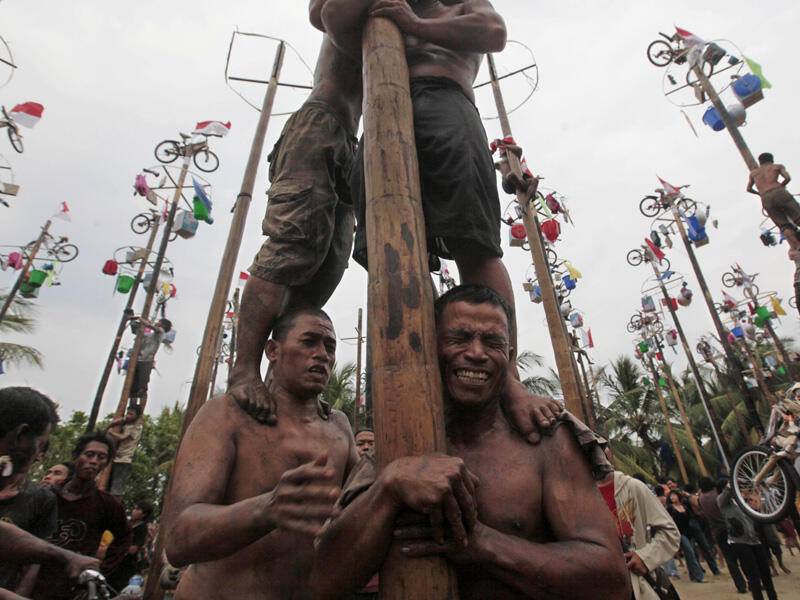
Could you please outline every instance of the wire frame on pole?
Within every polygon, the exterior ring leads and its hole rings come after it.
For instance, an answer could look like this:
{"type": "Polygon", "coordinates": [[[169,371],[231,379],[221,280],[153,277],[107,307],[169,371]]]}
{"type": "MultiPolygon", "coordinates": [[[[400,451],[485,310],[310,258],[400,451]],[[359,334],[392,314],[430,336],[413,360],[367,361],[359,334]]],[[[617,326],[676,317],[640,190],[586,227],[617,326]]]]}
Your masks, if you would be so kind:
{"type": "Polygon", "coordinates": [[[1,88],[8,84],[11,80],[17,67],[13,60],[13,57],[9,46],[3,37],[0,35],[0,88],[1,88]]]}
{"type": "MultiPolygon", "coordinates": [[[[505,48],[502,53],[494,55],[499,81],[511,80],[504,83],[504,95],[507,99],[507,115],[512,114],[529,102],[538,87],[539,79],[538,65],[531,49],[524,43],[514,40],[508,40],[505,48]]],[[[476,104],[481,111],[483,120],[495,120],[500,119],[491,96],[491,77],[485,62],[480,68],[477,78],[478,83],[472,86],[476,96],[476,104]]]]}

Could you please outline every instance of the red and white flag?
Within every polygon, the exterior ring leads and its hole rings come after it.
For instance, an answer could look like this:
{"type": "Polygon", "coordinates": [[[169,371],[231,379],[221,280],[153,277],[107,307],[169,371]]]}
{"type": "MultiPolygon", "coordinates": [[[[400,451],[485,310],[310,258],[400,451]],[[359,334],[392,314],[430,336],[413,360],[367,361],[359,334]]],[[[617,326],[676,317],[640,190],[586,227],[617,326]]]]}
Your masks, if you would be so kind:
{"type": "Polygon", "coordinates": [[[33,102],[26,102],[17,105],[10,111],[9,115],[14,122],[25,127],[30,128],[34,127],[40,121],[44,109],[43,105],[33,102]]]}
{"type": "Polygon", "coordinates": [[[680,194],[680,190],[657,176],[657,177],[663,188],[665,193],[669,198],[673,199],[677,198],[680,194]]]}
{"type": "Polygon", "coordinates": [[[209,135],[224,136],[228,134],[231,126],[231,122],[224,123],[220,121],[205,121],[203,122],[197,122],[195,130],[191,133],[196,134],[202,134],[209,135]]]}
{"type": "Polygon", "coordinates": [[[664,252],[660,249],[655,246],[653,242],[648,238],[643,239],[647,245],[654,256],[660,262],[665,256],[664,252]]]}
{"type": "Polygon", "coordinates": [[[71,217],[70,214],[69,209],[66,202],[62,202],[59,211],[50,218],[55,219],[61,219],[67,221],[71,221],[71,217]]]}
{"type": "Polygon", "coordinates": [[[592,340],[591,328],[587,329],[580,329],[581,341],[581,346],[584,348],[594,348],[593,338],[592,340]]]}
{"type": "Polygon", "coordinates": [[[675,29],[679,36],[683,39],[685,46],[691,48],[697,46],[701,46],[705,45],[706,41],[694,34],[684,29],[680,28],[676,26],[675,29]]]}
{"type": "Polygon", "coordinates": [[[239,277],[237,284],[237,288],[238,287],[245,283],[249,277],[249,275],[247,272],[241,271],[239,277]]]}
{"type": "Polygon", "coordinates": [[[736,300],[734,299],[728,294],[723,290],[722,293],[724,300],[725,304],[726,304],[731,308],[735,307],[736,305],[736,300]]]}

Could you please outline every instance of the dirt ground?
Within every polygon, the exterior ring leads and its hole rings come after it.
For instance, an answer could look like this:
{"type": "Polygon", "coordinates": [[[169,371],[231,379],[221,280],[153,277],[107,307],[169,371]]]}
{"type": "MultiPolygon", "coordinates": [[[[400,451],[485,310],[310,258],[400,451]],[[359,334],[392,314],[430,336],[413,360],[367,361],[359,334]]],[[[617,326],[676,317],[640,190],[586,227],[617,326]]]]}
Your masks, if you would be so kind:
{"type": "MultiPolygon", "coordinates": [[[[752,598],[750,594],[738,594],[723,562],[721,566],[722,574],[713,577],[703,561],[703,567],[707,570],[706,579],[710,583],[699,583],[691,582],[685,566],[677,565],[681,578],[672,580],[682,600],[740,600],[752,598]]],[[[783,558],[784,564],[791,570],[791,574],[786,574],[777,567],[780,574],[773,578],[776,591],[780,600],[800,600],[800,552],[794,549],[794,556],[790,556],[784,547],[783,558]]]]}

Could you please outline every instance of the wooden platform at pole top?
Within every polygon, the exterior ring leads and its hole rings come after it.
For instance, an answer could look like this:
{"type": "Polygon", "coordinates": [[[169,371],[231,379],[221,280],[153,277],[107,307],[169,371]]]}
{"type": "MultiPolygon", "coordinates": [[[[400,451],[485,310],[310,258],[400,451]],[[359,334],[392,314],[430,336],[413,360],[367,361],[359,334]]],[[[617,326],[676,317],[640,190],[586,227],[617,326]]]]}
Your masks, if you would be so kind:
{"type": "MultiPolygon", "coordinates": [[[[366,24],[363,40],[364,117],[366,205],[366,223],[369,259],[368,344],[369,391],[373,400],[377,458],[379,469],[398,457],[446,451],[441,382],[437,359],[432,287],[429,281],[425,227],[423,218],[408,71],[402,37],[396,26],[388,20],[376,18],[366,24]]],[[[401,555],[399,545],[394,543],[381,569],[380,599],[385,600],[454,600],[458,597],[455,576],[443,558],[408,559],[401,555]]]]}

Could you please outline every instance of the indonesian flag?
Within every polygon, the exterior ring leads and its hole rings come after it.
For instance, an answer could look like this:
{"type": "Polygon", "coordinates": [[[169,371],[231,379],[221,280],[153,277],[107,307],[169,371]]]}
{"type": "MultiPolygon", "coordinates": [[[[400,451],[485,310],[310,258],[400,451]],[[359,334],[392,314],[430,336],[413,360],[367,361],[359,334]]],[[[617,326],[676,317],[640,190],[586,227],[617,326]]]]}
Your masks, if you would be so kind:
{"type": "Polygon", "coordinates": [[[697,46],[701,46],[705,45],[706,41],[694,34],[684,29],[680,28],[676,26],[675,28],[678,35],[683,39],[685,46],[691,48],[697,46]]]}
{"type": "MultiPolygon", "coordinates": [[[[490,143],[490,149],[492,154],[499,150],[499,154],[501,158],[505,156],[506,153],[505,144],[517,145],[513,137],[511,136],[507,136],[501,140],[497,138],[490,143]]],[[[523,174],[533,178],[532,172],[529,169],[524,156],[520,156],[520,167],[523,174]]]]}
{"type": "Polygon", "coordinates": [[[238,280],[237,287],[241,285],[245,282],[246,282],[250,275],[246,272],[240,272],[239,278],[238,280]]]}
{"type": "Polygon", "coordinates": [[[60,206],[60,210],[50,218],[58,218],[67,221],[71,221],[71,217],[69,211],[69,209],[66,202],[62,202],[60,206]]]}
{"type": "Polygon", "coordinates": [[[728,294],[723,290],[722,293],[725,304],[726,304],[731,308],[735,307],[736,303],[735,299],[734,299],[728,294]]]}
{"type": "Polygon", "coordinates": [[[664,252],[655,246],[653,242],[649,238],[645,238],[645,242],[657,260],[661,261],[665,256],[664,252]]]}
{"type": "Polygon", "coordinates": [[[206,121],[202,122],[197,122],[195,130],[191,133],[196,134],[214,135],[222,137],[228,134],[231,126],[231,122],[223,123],[220,121],[206,121]]]}
{"type": "Polygon", "coordinates": [[[671,199],[677,198],[680,194],[680,190],[657,176],[658,179],[662,186],[667,197],[671,199]]]}
{"type": "Polygon", "coordinates": [[[581,329],[580,331],[581,339],[581,343],[582,347],[587,348],[585,347],[591,348],[595,347],[592,338],[591,329],[581,329]]]}
{"type": "Polygon", "coordinates": [[[40,121],[44,109],[43,105],[33,102],[24,102],[26,103],[16,105],[10,112],[9,115],[14,122],[25,127],[30,128],[34,127],[40,121]]]}

